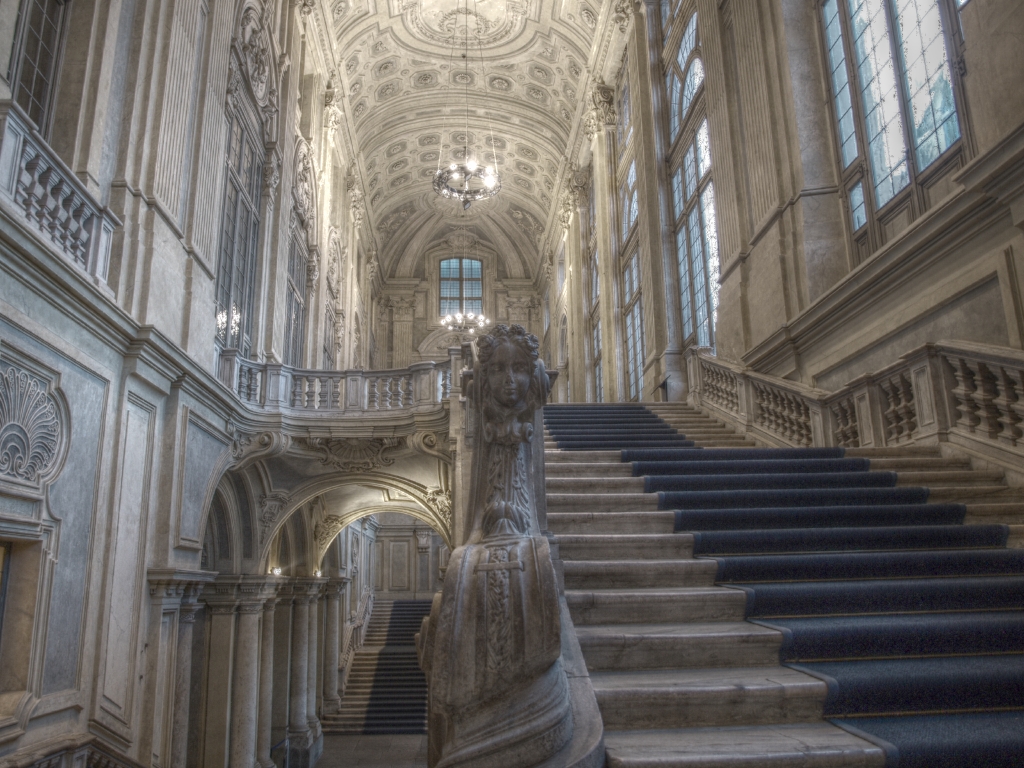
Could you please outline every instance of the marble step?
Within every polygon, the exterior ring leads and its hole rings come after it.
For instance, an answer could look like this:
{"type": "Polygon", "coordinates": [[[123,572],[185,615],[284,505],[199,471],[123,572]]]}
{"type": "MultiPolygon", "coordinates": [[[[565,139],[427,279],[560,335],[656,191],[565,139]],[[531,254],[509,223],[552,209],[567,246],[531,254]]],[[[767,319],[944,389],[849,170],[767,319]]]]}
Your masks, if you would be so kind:
{"type": "Polygon", "coordinates": [[[994,502],[992,503],[976,503],[967,505],[967,512],[964,523],[995,524],[1017,524],[1024,523],[1024,504],[1013,502],[994,502]]]}
{"type": "Polygon", "coordinates": [[[675,728],[790,723],[821,720],[827,687],[824,682],[792,669],[770,666],[747,668],[713,668],[591,673],[591,679],[606,729],[627,729],[639,722],[646,728],[675,728]]]}
{"type": "Polygon", "coordinates": [[[746,595],[742,590],[722,587],[707,586],[703,587],[644,589],[566,589],[565,598],[575,625],[651,623],[662,622],[691,622],[742,621],[745,615],[746,595]]]}
{"type": "MultiPolygon", "coordinates": [[[[572,511],[559,512],[549,505],[548,520],[548,527],[554,534],[613,534],[627,531],[636,534],[647,533],[666,534],[674,531],[675,515],[673,511],[651,511],[629,512],[602,511],[598,512],[572,511]]],[[[586,509],[588,505],[581,502],[577,508],[586,509]]]]}
{"type": "Polygon", "coordinates": [[[658,494],[630,493],[616,493],[610,492],[589,494],[548,492],[546,495],[548,512],[566,512],[580,509],[611,512],[656,511],[658,507],[658,494]]]}
{"type": "Polygon", "coordinates": [[[681,623],[591,625],[577,627],[577,634],[588,669],[592,672],[608,670],[666,669],[717,667],[777,666],[782,637],[778,631],[746,622],[688,622],[681,623]]]}
{"type": "Polygon", "coordinates": [[[633,477],[632,463],[623,463],[612,465],[601,463],[566,462],[547,465],[545,474],[547,479],[558,478],[593,477],[633,477]]]}
{"type": "Polygon", "coordinates": [[[644,493],[644,477],[630,477],[593,477],[585,478],[563,477],[546,477],[546,489],[549,500],[552,494],[574,494],[578,496],[588,494],[606,494],[610,493],[623,494],[644,493]]]}
{"type": "Polygon", "coordinates": [[[563,561],[566,589],[599,589],[661,587],[706,586],[713,584],[718,568],[717,561],[708,559],[696,560],[679,559],[663,560],[632,560],[563,561]]]}
{"type": "Polygon", "coordinates": [[[555,448],[550,450],[545,450],[545,464],[547,468],[553,463],[596,463],[621,464],[621,451],[563,451],[555,448]]]}
{"type": "Polygon", "coordinates": [[[1004,485],[957,485],[955,486],[945,486],[931,489],[928,499],[928,503],[961,503],[967,505],[979,503],[1006,502],[1024,502],[1024,488],[1011,488],[1004,485]]]}
{"type": "Polygon", "coordinates": [[[895,471],[899,472],[908,471],[965,470],[971,469],[971,464],[967,459],[962,459],[930,457],[908,457],[886,458],[869,458],[870,469],[874,471],[895,471]]]}
{"type": "Polygon", "coordinates": [[[923,486],[935,489],[940,487],[961,486],[992,486],[1001,484],[1004,479],[1003,471],[979,470],[966,469],[968,470],[948,469],[950,470],[908,471],[902,471],[898,472],[897,486],[923,486]]]}
{"type": "Polygon", "coordinates": [[[885,768],[886,758],[882,749],[825,721],[799,724],[653,730],[605,730],[606,768],[885,768]]]}
{"type": "Polygon", "coordinates": [[[567,534],[556,537],[562,560],[640,559],[692,558],[694,535],[685,533],[659,534],[624,534],[587,535],[567,534]]]}
{"type": "Polygon", "coordinates": [[[922,446],[908,445],[904,446],[880,447],[874,448],[846,448],[844,455],[847,458],[861,457],[868,458],[891,458],[926,457],[943,458],[939,446],[922,446]]]}

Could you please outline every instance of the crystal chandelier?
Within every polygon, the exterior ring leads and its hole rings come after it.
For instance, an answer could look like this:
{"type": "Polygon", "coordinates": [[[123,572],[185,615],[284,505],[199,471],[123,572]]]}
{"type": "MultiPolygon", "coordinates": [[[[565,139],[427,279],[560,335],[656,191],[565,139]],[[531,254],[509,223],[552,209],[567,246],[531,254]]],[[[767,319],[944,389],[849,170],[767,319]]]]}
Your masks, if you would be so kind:
{"type": "MultiPolygon", "coordinates": [[[[442,122],[442,143],[438,157],[438,167],[433,179],[433,190],[444,198],[459,201],[467,212],[472,203],[492,197],[500,191],[501,185],[499,174],[494,166],[480,164],[471,154],[469,125],[470,109],[469,86],[471,79],[467,71],[464,75],[465,113],[465,131],[463,135],[462,162],[454,162],[442,168],[442,159],[445,153],[444,136],[444,121],[449,113],[451,86],[447,89],[442,122]]],[[[462,15],[465,20],[462,59],[470,68],[469,48],[469,0],[464,0],[464,10],[457,9],[457,16],[462,15]]],[[[458,26],[456,22],[452,32],[452,47],[449,63],[456,60],[455,53],[458,46],[458,26]]],[[[478,35],[477,40],[480,56],[480,68],[481,82],[487,83],[481,42],[478,35]]],[[[496,148],[489,116],[488,129],[492,151],[496,148]]],[[[474,0],[473,18],[480,24],[474,0]]],[[[449,64],[449,78],[455,74],[449,64]]],[[[498,157],[494,154],[495,163],[498,157]]]]}
{"type": "Polygon", "coordinates": [[[474,314],[472,311],[467,313],[456,313],[453,315],[448,315],[442,319],[442,324],[447,330],[462,333],[474,334],[478,330],[483,330],[492,322],[482,314],[474,314]]]}

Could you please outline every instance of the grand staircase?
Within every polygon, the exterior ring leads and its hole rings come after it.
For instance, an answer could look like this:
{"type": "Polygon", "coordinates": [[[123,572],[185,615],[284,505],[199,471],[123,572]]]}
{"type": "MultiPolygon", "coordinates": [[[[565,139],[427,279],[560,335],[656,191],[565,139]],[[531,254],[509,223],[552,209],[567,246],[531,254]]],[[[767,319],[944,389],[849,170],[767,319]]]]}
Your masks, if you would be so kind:
{"type": "Polygon", "coordinates": [[[321,719],[324,732],[340,734],[420,734],[426,732],[426,682],[417,660],[414,637],[431,606],[430,600],[376,601],[367,627],[363,645],[354,655],[340,709],[337,714],[324,715],[321,719]]]}
{"type": "Polygon", "coordinates": [[[545,408],[548,522],[564,562],[567,599],[604,721],[609,767],[727,766],[946,768],[1024,766],[1024,501],[1024,493],[1005,485],[1001,472],[973,470],[967,460],[943,458],[937,448],[855,449],[763,449],[683,404],[549,406],[545,408]]]}

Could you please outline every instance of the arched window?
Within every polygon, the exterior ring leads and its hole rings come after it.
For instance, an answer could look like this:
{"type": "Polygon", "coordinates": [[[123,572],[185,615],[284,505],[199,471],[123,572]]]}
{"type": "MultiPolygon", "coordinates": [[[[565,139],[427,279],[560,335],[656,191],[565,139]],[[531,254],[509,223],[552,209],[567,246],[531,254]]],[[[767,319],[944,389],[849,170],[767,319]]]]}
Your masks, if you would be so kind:
{"type": "Polygon", "coordinates": [[[234,107],[229,109],[225,185],[221,224],[221,241],[217,279],[216,331],[218,344],[222,347],[238,349],[243,357],[249,357],[251,350],[251,333],[260,222],[259,211],[264,153],[254,109],[240,93],[234,107]]]}
{"type": "Polygon", "coordinates": [[[663,60],[672,98],[668,106],[670,131],[667,152],[669,158],[672,210],[677,254],[681,315],[684,342],[713,347],[718,300],[719,260],[716,211],[711,166],[710,128],[705,113],[703,84],[705,76],[698,36],[696,13],[690,15],[684,27],[673,34],[667,34],[663,60]],[[673,83],[677,84],[676,96],[672,96],[673,83]]]}
{"type": "MultiPolygon", "coordinates": [[[[690,110],[704,79],[704,69],[697,47],[697,17],[694,12],[690,17],[677,41],[668,40],[669,49],[674,51],[674,55],[665,56],[665,71],[667,102],[669,106],[669,144],[675,141],[690,110]]],[[[665,33],[667,39],[673,37],[666,28],[665,33]]]]}
{"type": "Polygon", "coordinates": [[[440,315],[443,317],[450,314],[471,312],[475,314],[482,314],[482,261],[466,258],[451,258],[440,262],[440,315]]]}
{"type": "Polygon", "coordinates": [[[640,289],[641,283],[638,253],[634,252],[625,265],[623,272],[623,294],[626,350],[626,367],[628,395],[630,400],[639,400],[642,395],[643,383],[644,343],[642,298],[640,289]]]}
{"type": "Polygon", "coordinates": [[[826,0],[821,7],[841,176],[849,206],[851,229],[861,257],[882,243],[887,216],[916,216],[914,186],[926,186],[937,176],[950,171],[963,151],[956,95],[959,84],[949,56],[955,42],[945,27],[939,0],[902,0],[892,3],[881,0],[826,0]]]}

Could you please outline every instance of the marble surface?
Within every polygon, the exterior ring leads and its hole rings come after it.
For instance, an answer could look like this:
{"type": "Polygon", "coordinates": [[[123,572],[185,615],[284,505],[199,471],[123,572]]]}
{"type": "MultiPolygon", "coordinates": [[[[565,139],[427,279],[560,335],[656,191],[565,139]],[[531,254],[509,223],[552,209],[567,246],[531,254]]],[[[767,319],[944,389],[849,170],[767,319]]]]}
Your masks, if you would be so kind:
{"type": "Polygon", "coordinates": [[[426,734],[404,735],[325,735],[323,754],[317,768],[427,768],[427,738],[426,734]]]}

